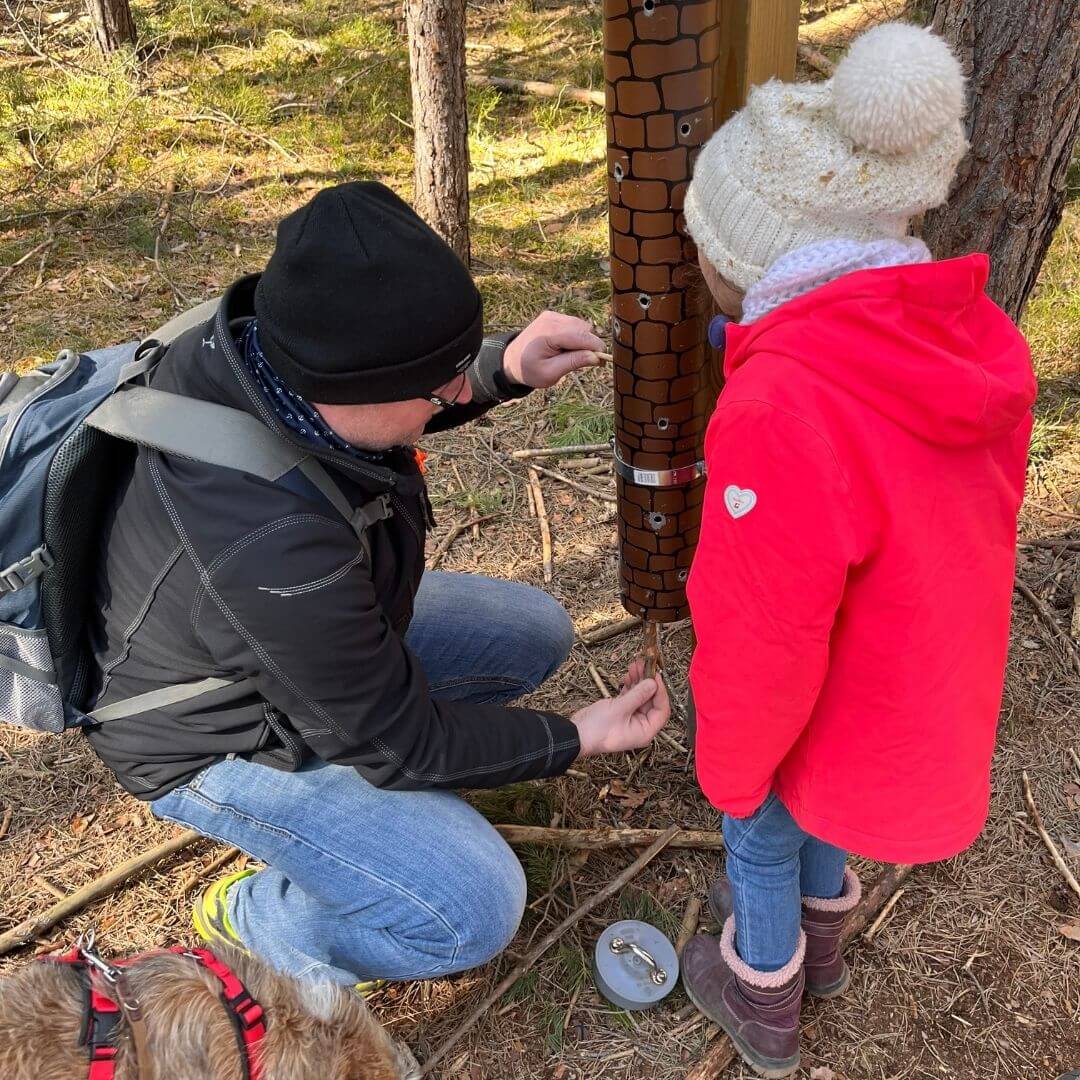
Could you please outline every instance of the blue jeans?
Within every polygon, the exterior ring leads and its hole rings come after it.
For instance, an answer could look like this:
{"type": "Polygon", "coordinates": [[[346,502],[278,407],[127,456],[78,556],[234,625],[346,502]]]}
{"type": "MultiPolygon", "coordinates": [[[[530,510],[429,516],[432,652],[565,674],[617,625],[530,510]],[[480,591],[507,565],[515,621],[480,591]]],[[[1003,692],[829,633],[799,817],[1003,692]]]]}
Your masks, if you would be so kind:
{"type": "Polygon", "coordinates": [[[835,899],[843,890],[846,853],[804,832],[775,795],[771,794],[751,817],[740,818],[724,815],[723,834],[727,857],[727,875],[731,883],[736,924],[735,943],[739,956],[752,967],[765,973],[781,969],[792,959],[797,948],[801,918],[801,896],[835,899]]]}
{"type": "MultiPolygon", "coordinates": [[[[280,971],[296,976],[319,976],[346,983],[375,978],[408,979],[436,977],[478,966],[500,953],[515,935],[524,909],[526,886],[523,870],[507,844],[479,813],[450,791],[389,791],[372,787],[352,768],[317,762],[291,773],[237,759],[217,762],[151,804],[156,814],[239,848],[267,864],[267,868],[238,882],[227,894],[228,918],[246,946],[280,971]]],[[[507,702],[535,689],[567,658],[574,633],[565,609],[537,588],[475,575],[431,572],[424,574],[406,641],[422,662],[433,695],[471,702],[507,702]]]]}

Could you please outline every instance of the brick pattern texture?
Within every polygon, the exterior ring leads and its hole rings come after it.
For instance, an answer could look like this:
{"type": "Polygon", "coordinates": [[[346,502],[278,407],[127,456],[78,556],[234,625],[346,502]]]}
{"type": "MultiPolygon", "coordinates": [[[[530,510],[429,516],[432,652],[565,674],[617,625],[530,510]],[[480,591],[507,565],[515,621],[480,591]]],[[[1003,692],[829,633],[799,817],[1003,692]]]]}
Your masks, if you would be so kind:
{"type": "MultiPolygon", "coordinates": [[[[713,130],[717,104],[716,63],[720,49],[719,0],[605,0],[605,62],[616,438],[621,457],[640,469],[674,469],[701,460],[710,395],[714,395],[705,333],[712,304],[697,272],[695,248],[685,232],[682,204],[696,154],[713,130]]],[[[687,618],[685,583],[699,532],[704,480],[680,487],[656,488],[637,485],[618,479],[622,601],[629,612],[661,622],[687,618]]]]}

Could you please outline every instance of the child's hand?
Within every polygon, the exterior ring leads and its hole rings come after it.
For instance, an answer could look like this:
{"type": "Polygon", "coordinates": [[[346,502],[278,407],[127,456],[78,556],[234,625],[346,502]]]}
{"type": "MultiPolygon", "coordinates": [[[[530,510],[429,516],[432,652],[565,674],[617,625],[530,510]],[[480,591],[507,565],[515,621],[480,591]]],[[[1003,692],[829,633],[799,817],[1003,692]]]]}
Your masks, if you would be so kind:
{"type": "MultiPolygon", "coordinates": [[[[643,660],[637,678],[629,683],[625,679],[623,692],[617,698],[600,700],[574,714],[571,720],[578,728],[581,747],[580,756],[585,757],[599,754],[621,752],[646,746],[665,725],[670,717],[670,701],[662,678],[642,679],[644,664],[643,660]]],[[[636,665],[632,665],[627,680],[634,673],[636,665]]]]}

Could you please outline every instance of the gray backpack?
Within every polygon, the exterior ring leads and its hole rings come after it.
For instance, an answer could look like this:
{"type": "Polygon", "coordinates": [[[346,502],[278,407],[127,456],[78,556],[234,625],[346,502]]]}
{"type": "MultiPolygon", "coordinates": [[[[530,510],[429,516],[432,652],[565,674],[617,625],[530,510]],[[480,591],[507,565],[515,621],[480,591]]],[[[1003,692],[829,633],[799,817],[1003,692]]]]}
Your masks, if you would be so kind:
{"type": "Polygon", "coordinates": [[[179,334],[212,318],[220,302],[214,299],[176,317],[145,340],[82,354],[65,351],[51,364],[20,377],[10,373],[0,376],[0,720],[44,733],[114,719],[185,700],[228,684],[228,680],[213,678],[157,690],[86,713],[93,664],[84,630],[90,614],[102,516],[113,494],[113,483],[125,445],[135,443],[202,462],[244,471],[274,483],[298,469],[350,524],[370,555],[367,528],[391,513],[385,495],[355,511],[319,461],[284,440],[247,413],[210,402],[182,397],[147,386],[147,376],[179,334]]]}

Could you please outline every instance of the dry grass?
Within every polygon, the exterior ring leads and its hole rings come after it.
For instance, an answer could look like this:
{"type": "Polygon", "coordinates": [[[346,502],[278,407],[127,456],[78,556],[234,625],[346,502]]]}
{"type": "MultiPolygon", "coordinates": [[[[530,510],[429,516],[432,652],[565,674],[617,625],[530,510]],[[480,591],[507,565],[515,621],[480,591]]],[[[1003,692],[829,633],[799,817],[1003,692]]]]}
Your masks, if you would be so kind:
{"type": "MultiPolygon", "coordinates": [[[[33,365],[68,343],[85,346],[129,338],[262,263],[271,248],[274,222],[322,185],[345,176],[378,176],[407,194],[410,168],[407,94],[395,3],[370,4],[362,17],[339,3],[189,1],[137,5],[137,19],[154,46],[148,58],[103,65],[85,47],[86,21],[49,4],[21,8],[21,26],[34,43],[50,17],[48,61],[35,56],[11,20],[0,26],[0,264],[45,245],[1,284],[0,347],[9,362],[33,365]]],[[[855,950],[853,990],[844,1001],[808,1006],[804,1073],[821,1064],[847,1080],[1050,1077],[1080,1065],[1078,947],[1056,928],[1080,912],[1024,818],[1018,775],[1026,767],[1050,833],[1080,841],[1080,780],[1065,751],[1080,744],[1080,687],[1066,673],[1060,646],[1018,599],[989,825],[972,849],[947,863],[919,870],[875,942],[855,950]]],[[[601,319],[607,304],[602,117],[588,107],[506,98],[485,89],[472,95],[475,265],[494,325],[514,326],[548,305],[601,319]]],[[[590,985],[588,952],[603,925],[633,914],[674,930],[689,896],[701,893],[718,867],[712,857],[663,854],[619,900],[585,921],[487,1016],[438,1074],[475,1080],[682,1077],[716,1030],[690,1012],[680,990],[654,1013],[627,1015],[604,1006],[590,985]]],[[[13,811],[0,851],[0,931],[53,902],[49,886],[68,891],[173,832],[117,788],[77,734],[41,740],[5,729],[0,735],[0,812],[13,811]]],[[[462,535],[442,565],[541,584],[540,540],[526,507],[524,468],[508,451],[595,431],[612,399],[603,372],[587,372],[560,390],[538,393],[467,429],[431,440],[430,477],[443,531],[476,512],[496,514],[477,539],[462,535]]],[[[1024,534],[1080,536],[1080,453],[1076,445],[1080,215],[1073,202],[1026,322],[1045,384],[1024,534]]],[[[637,759],[590,761],[586,779],[568,778],[475,796],[492,820],[575,826],[602,824],[717,826],[684,756],[662,743],[648,750],[632,782],[648,799],[632,810],[602,789],[637,767],[637,759]]],[[[599,86],[599,8],[587,3],[553,7],[487,0],[470,8],[471,61],[490,72],[599,86]]],[[[544,480],[555,545],[554,591],[582,631],[618,617],[615,526],[609,506],[544,480]]],[[[64,945],[92,921],[117,953],[191,938],[184,882],[218,850],[209,841],[162,865],[47,936],[40,948],[64,945]]],[[[376,1001],[383,1020],[423,1054],[438,1045],[513,961],[508,959],[459,978],[388,988],[376,1001]]],[[[534,901],[513,951],[519,954],[632,857],[594,855],[582,866],[546,849],[522,850],[534,901]]],[[[588,650],[578,645],[569,664],[535,699],[566,712],[594,698],[589,661],[617,680],[639,643],[629,634],[588,650]]],[[[1023,576],[1067,627],[1079,553],[1026,548],[1018,562],[1023,576]]],[[[689,646],[689,628],[676,625],[663,635],[671,682],[681,692],[689,646]]],[[[867,12],[844,9],[815,22],[812,37],[831,47],[867,12]]],[[[0,961],[2,971],[27,962],[31,950],[0,961]]]]}

